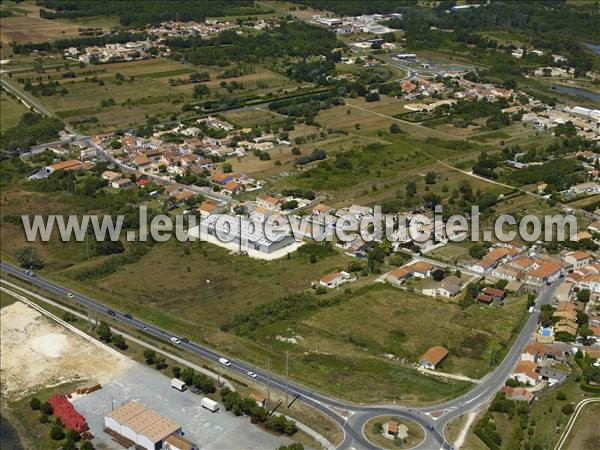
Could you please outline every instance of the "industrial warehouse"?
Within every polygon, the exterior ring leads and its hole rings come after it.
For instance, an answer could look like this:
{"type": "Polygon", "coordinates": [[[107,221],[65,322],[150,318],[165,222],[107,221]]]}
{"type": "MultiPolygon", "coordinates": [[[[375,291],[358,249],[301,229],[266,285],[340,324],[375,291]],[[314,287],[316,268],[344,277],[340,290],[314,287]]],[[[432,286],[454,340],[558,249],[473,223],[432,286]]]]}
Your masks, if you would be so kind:
{"type": "MultiPolygon", "coordinates": [[[[169,437],[173,435],[180,437],[182,430],[180,425],[176,422],[170,419],[164,417],[155,411],[147,408],[140,403],[133,401],[129,401],[119,408],[112,411],[104,417],[104,421],[105,431],[112,436],[113,440],[126,447],[134,446],[149,450],[156,450],[161,449],[169,437]]],[[[188,449],[194,448],[193,443],[188,443],[188,449]]],[[[185,441],[182,437],[177,441],[185,441]]]]}

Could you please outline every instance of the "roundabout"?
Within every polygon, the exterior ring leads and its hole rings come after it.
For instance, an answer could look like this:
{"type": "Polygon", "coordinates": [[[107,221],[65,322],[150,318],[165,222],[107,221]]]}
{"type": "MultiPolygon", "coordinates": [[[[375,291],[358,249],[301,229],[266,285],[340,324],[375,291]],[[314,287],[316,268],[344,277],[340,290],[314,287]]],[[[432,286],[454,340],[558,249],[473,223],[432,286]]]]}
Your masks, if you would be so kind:
{"type": "Polygon", "coordinates": [[[371,444],[379,448],[386,449],[411,449],[420,445],[425,440],[425,429],[419,424],[413,421],[393,415],[384,415],[375,417],[366,422],[362,431],[364,438],[371,444]]]}

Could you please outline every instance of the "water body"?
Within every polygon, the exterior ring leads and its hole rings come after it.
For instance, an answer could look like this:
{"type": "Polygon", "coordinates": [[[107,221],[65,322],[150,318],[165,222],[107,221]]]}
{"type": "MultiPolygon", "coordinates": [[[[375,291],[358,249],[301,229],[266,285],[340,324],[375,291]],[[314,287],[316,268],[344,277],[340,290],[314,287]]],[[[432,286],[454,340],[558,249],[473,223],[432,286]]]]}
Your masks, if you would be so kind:
{"type": "Polygon", "coordinates": [[[11,424],[2,416],[0,416],[0,447],[3,450],[23,450],[23,447],[15,430],[11,424]]]}
{"type": "Polygon", "coordinates": [[[554,84],[551,87],[559,92],[566,94],[584,97],[593,101],[600,102],[600,94],[585,89],[574,87],[554,84]]]}
{"type": "Polygon", "coordinates": [[[586,46],[591,49],[595,53],[600,55],[600,45],[596,44],[589,43],[585,43],[586,46]]]}

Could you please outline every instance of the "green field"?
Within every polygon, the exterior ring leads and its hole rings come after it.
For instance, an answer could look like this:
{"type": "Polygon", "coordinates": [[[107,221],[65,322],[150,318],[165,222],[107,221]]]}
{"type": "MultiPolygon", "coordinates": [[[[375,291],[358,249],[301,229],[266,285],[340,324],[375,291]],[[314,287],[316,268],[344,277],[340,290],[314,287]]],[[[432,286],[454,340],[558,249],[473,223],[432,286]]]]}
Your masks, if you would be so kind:
{"type": "MultiPolygon", "coordinates": [[[[307,84],[297,83],[268,70],[260,68],[250,74],[224,80],[218,79],[219,70],[157,58],[140,61],[81,66],[72,62],[59,63],[55,60],[45,59],[42,64],[45,68],[43,74],[45,80],[58,81],[68,93],[37,97],[40,103],[82,132],[90,134],[140,126],[150,117],[165,122],[177,117],[181,120],[194,112],[181,113],[182,104],[190,102],[195,103],[211,99],[220,100],[257,95],[264,96],[268,93],[283,95],[307,84]],[[205,98],[195,99],[192,95],[195,84],[170,85],[170,80],[177,79],[187,80],[193,72],[208,72],[212,80],[205,83],[211,91],[205,98]],[[243,88],[230,93],[221,83],[237,81],[243,88]],[[102,102],[110,99],[115,103],[102,106],[102,102]],[[117,74],[121,74],[126,80],[116,79],[117,74]],[[64,77],[67,72],[75,76],[64,77]]],[[[20,57],[10,61],[10,70],[20,70],[10,81],[21,90],[26,80],[35,83],[40,73],[32,70],[33,64],[38,64],[38,60],[20,57]]]]}
{"type": "Polygon", "coordinates": [[[0,129],[3,130],[17,125],[23,113],[27,112],[27,108],[23,104],[11,97],[3,90],[0,95],[0,129]]]}

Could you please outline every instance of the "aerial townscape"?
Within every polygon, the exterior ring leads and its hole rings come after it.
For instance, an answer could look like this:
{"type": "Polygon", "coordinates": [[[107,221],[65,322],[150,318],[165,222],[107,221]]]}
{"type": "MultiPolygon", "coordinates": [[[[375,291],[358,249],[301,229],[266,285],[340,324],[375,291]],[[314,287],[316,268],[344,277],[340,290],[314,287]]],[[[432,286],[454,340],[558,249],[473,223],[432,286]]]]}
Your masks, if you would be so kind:
{"type": "Polygon", "coordinates": [[[6,449],[289,450],[317,449],[522,450],[598,450],[600,444],[600,2],[592,0],[0,0],[0,391],[1,447],[6,449]]]}

